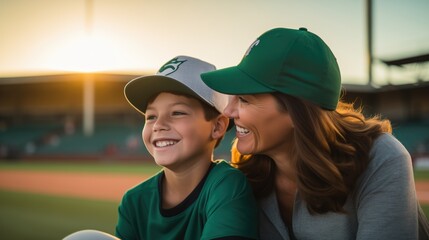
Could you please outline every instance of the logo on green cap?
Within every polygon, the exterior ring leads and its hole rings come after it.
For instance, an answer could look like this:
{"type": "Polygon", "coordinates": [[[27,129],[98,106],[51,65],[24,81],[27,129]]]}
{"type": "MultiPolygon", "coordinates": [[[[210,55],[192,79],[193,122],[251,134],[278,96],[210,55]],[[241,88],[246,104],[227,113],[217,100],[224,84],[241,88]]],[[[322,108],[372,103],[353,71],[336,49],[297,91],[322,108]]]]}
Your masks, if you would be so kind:
{"type": "Polygon", "coordinates": [[[178,58],[174,58],[165,64],[159,69],[158,73],[161,73],[166,76],[173,73],[178,70],[180,65],[188,60],[178,60],[178,58]]]}
{"type": "Polygon", "coordinates": [[[258,45],[260,41],[258,38],[257,40],[253,42],[245,53],[244,57],[245,57],[250,53],[253,48],[254,47],[258,45]]]}

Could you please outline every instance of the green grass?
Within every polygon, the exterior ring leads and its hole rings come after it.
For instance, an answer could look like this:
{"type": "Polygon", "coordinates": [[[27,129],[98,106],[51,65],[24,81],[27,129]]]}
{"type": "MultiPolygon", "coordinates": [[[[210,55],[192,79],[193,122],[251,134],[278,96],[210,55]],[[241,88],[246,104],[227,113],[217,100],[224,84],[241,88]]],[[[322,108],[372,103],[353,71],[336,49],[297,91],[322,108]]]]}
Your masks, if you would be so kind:
{"type": "Polygon", "coordinates": [[[429,205],[421,205],[422,208],[427,218],[429,218],[429,205]]]}
{"type": "Polygon", "coordinates": [[[95,229],[113,234],[117,218],[117,202],[86,200],[76,198],[58,197],[38,194],[34,194],[6,191],[0,190],[0,239],[7,239],[12,240],[17,239],[54,239],[58,240],[75,231],[86,229],[95,229]]]}
{"type": "MultiPolygon", "coordinates": [[[[16,240],[27,239],[42,239],[46,240],[53,239],[61,239],[70,234],[76,231],[86,229],[94,229],[113,234],[117,219],[117,209],[119,202],[90,200],[75,198],[17,192],[2,190],[0,188],[0,239],[16,240]]],[[[79,172],[89,172],[123,174],[153,174],[160,170],[159,166],[150,163],[128,164],[106,163],[51,163],[7,162],[0,162],[0,169],[32,171],[79,172]]]]}
{"type": "MultiPolygon", "coordinates": [[[[94,229],[113,234],[117,218],[117,207],[118,203],[114,202],[102,201],[84,200],[75,198],[57,197],[38,194],[21,193],[8,191],[0,191],[0,239],[16,240],[27,239],[41,239],[48,240],[53,239],[58,240],[76,231],[86,229],[94,229]]],[[[422,207],[426,215],[429,216],[429,205],[423,205],[422,207]]]]}
{"type": "Polygon", "coordinates": [[[86,172],[109,173],[118,173],[141,174],[152,174],[162,169],[158,165],[151,163],[86,163],[58,162],[5,162],[0,161],[0,170],[18,170],[41,171],[51,171],[74,172],[86,172]]]}
{"type": "Polygon", "coordinates": [[[429,170],[415,170],[414,172],[414,176],[415,180],[429,180],[429,170]]]}

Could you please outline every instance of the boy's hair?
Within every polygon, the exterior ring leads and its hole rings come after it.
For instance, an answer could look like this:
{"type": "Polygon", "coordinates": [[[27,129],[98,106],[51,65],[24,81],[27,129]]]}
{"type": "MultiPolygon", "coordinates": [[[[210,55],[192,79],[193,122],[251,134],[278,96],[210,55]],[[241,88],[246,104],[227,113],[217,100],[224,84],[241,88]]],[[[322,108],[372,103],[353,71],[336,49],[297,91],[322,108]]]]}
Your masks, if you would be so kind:
{"type": "MultiPolygon", "coordinates": [[[[176,95],[182,96],[190,98],[197,100],[200,104],[202,108],[204,113],[204,117],[206,121],[210,121],[216,118],[217,117],[221,114],[217,109],[212,106],[211,106],[205,102],[204,102],[198,98],[195,97],[190,95],[176,92],[172,91],[166,91],[166,93],[170,93],[176,95]]],[[[158,93],[148,98],[148,104],[152,103],[155,99],[160,93],[158,93]]],[[[222,137],[218,139],[215,145],[215,148],[219,145],[224,136],[222,136],[222,137]]]]}

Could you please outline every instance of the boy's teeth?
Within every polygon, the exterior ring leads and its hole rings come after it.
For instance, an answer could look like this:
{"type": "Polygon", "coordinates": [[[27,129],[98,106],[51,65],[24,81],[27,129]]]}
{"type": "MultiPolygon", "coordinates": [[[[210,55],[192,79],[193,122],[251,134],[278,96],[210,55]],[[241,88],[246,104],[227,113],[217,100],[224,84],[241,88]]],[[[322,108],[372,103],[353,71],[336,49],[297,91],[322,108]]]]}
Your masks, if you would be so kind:
{"type": "Polygon", "coordinates": [[[155,144],[156,147],[164,147],[172,145],[173,145],[178,141],[174,141],[170,140],[171,141],[156,141],[155,144]]]}
{"type": "Polygon", "coordinates": [[[237,133],[238,132],[241,134],[246,134],[250,132],[249,130],[238,126],[236,126],[237,133]]]}

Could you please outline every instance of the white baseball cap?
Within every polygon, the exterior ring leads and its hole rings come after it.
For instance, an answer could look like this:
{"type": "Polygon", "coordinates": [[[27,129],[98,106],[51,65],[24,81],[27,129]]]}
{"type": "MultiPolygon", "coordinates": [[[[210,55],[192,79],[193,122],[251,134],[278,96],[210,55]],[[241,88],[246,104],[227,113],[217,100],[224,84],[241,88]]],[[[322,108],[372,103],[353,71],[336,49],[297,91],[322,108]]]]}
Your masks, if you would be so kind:
{"type": "Polygon", "coordinates": [[[120,240],[120,239],[114,236],[104,232],[96,230],[90,229],[85,229],[87,230],[82,230],[78,231],[66,236],[63,240],[120,240]]]}
{"type": "Polygon", "coordinates": [[[208,87],[202,80],[200,76],[203,73],[216,70],[216,66],[201,60],[187,56],[177,56],[166,63],[161,67],[155,75],[137,77],[126,84],[124,88],[124,93],[127,100],[136,110],[144,114],[148,104],[148,100],[152,97],[162,92],[175,92],[193,96],[214,107],[221,113],[222,113],[227,104],[227,95],[215,91],[208,87]]]}

